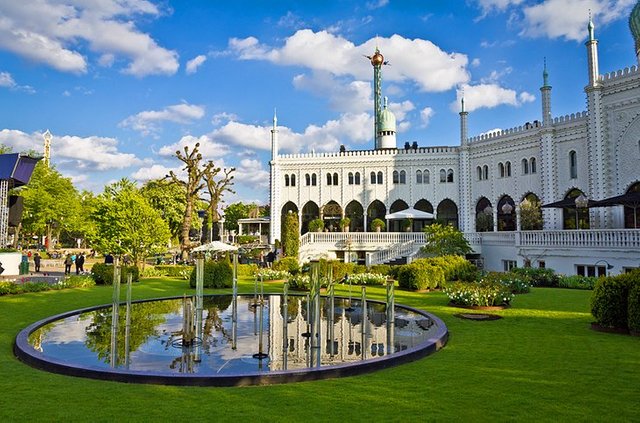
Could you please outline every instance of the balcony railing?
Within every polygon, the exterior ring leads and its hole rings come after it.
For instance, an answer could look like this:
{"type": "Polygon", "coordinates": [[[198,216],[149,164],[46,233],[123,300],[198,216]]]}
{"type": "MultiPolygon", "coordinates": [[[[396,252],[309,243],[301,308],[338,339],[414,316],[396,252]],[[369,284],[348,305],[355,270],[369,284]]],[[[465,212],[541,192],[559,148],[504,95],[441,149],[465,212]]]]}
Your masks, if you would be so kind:
{"type": "Polygon", "coordinates": [[[375,251],[371,253],[367,253],[365,262],[367,266],[384,263],[388,262],[400,257],[405,257],[415,252],[419,247],[414,240],[403,242],[403,243],[396,244],[387,249],[375,251]]]}
{"type": "Polygon", "coordinates": [[[345,245],[345,243],[351,243],[351,245],[382,244],[397,244],[412,241],[419,244],[425,244],[425,234],[422,232],[309,232],[300,237],[300,247],[310,243],[324,243],[345,245]]]}

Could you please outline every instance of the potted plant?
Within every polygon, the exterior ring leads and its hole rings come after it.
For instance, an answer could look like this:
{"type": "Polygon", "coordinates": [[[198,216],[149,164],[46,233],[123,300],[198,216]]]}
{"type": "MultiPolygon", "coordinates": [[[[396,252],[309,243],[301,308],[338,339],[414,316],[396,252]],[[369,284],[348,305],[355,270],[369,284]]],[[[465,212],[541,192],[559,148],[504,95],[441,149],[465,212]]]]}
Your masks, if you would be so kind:
{"type": "Polygon", "coordinates": [[[324,228],[324,222],[322,219],[318,218],[317,219],[311,220],[309,223],[309,231],[314,232],[321,232],[324,228]]]}
{"type": "Polygon", "coordinates": [[[402,220],[401,225],[404,231],[408,232],[411,230],[412,226],[412,219],[406,218],[402,220]]]}
{"type": "Polygon", "coordinates": [[[349,231],[350,222],[350,218],[349,217],[345,217],[340,220],[340,226],[344,233],[349,231]]]}
{"type": "Polygon", "coordinates": [[[384,221],[378,218],[375,218],[371,223],[371,227],[375,232],[379,232],[382,230],[384,230],[385,226],[386,226],[384,221]]]}

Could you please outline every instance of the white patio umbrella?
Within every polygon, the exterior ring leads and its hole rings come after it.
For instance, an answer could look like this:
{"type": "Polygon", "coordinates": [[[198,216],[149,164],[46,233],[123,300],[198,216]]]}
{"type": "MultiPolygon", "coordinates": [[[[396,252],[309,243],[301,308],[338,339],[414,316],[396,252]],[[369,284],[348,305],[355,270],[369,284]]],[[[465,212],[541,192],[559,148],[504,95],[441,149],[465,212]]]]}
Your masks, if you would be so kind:
{"type": "Polygon", "coordinates": [[[389,220],[410,219],[434,219],[434,214],[426,212],[412,208],[410,208],[403,210],[385,215],[385,219],[389,220]]]}
{"type": "Polygon", "coordinates": [[[212,241],[212,242],[198,246],[191,251],[196,252],[204,252],[209,251],[209,252],[232,251],[237,251],[238,247],[218,241],[212,241]]]}

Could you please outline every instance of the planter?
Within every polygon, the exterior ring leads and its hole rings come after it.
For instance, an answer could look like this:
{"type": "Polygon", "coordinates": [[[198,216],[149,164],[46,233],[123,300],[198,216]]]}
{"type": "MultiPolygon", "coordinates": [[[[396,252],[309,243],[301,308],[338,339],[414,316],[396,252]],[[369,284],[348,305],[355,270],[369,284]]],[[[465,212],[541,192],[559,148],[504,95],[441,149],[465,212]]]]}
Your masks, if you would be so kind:
{"type": "Polygon", "coordinates": [[[489,306],[469,306],[461,305],[450,302],[447,306],[466,309],[472,310],[476,310],[493,311],[503,310],[509,307],[509,305],[489,306]]]}

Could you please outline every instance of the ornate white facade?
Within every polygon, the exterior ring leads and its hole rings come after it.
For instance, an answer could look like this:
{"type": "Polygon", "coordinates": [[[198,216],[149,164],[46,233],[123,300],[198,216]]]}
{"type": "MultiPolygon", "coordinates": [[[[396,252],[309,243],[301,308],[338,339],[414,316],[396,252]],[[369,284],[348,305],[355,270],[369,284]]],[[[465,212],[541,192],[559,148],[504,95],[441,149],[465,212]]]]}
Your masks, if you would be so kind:
{"type": "MultiPolygon", "coordinates": [[[[552,117],[552,91],[545,68],[541,90],[541,115],[530,123],[487,135],[469,137],[467,131],[468,112],[462,107],[460,114],[460,146],[420,147],[415,144],[395,148],[395,118],[390,128],[388,111],[376,112],[376,150],[278,155],[277,124],[275,118],[272,133],[270,242],[280,239],[282,217],[290,211],[298,213],[302,239],[302,260],[321,253],[341,257],[346,248],[364,253],[398,246],[381,235],[377,242],[373,233],[366,238],[358,233],[371,232],[371,220],[409,207],[435,214],[435,218],[454,224],[466,234],[475,250],[484,256],[486,267],[496,270],[527,261],[568,273],[583,272],[575,266],[590,266],[598,261],[615,264],[619,269],[640,266],[640,234],[632,215],[640,212],[627,207],[577,208],[542,208],[543,226],[529,232],[521,229],[520,206],[525,199],[545,204],[581,196],[598,200],[640,189],[640,70],[636,66],[602,75],[598,71],[597,43],[591,21],[586,46],[588,61],[586,94],[588,110],[561,117],[552,117]],[[339,231],[338,218],[350,217],[349,235],[306,234],[309,220],[321,217],[330,232],[339,231]],[[551,233],[565,233],[571,229],[573,242],[555,245],[548,237],[551,233]],[[586,234],[600,237],[588,252],[579,250],[589,242],[586,234]],[[607,234],[622,233],[625,241],[605,241],[607,234]],[[480,229],[479,216],[490,222],[480,229]],[[529,240],[523,244],[521,234],[529,240]]],[[[384,63],[378,51],[371,59],[374,66],[374,83],[379,82],[380,67],[384,63]]],[[[399,221],[387,221],[387,232],[398,232],[404,229],[399,221]]],[[[408,232],[419,232],[428,221],[415,220],[408,232]]]]}

